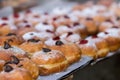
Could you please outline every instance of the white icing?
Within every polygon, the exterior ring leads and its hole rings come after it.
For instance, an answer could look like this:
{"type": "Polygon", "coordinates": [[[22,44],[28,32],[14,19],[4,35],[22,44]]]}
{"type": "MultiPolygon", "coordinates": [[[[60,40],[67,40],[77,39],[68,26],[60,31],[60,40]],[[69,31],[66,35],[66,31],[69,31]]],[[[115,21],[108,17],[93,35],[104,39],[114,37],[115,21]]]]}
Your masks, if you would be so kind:
{"type": "Polygon", "coordinates": [[[35,37],[38,37],[38,33],[36,32],[27,32],[29,33],[25,33],[22,37],[25,41],[26,39],[26,41],[35,37]]]}
{"type": "Polygon", "coordinates": [[[0,46],[0,50],[2,51],[7,50],[5,51],[10,51],[11,52],[12,50],[13,53],[20,54],[26,54],[26,52],[20,48],[15,46],[10,47],[12,48],[4,49],[3,46],[0,46]]]}
{"type": "Polygon", "coordinates": [[[92,36],[88,37],[87,36],[86,40],[92,41],[96,43],[96,42],[100,42],[104,39],[98,37],[96,38],[92,38],[92,36]]]}
{"type": "Polygon", "coordinates": [[[80,48],[84,47],[88,48],[86,47],[91,47],[95,49],[96,51],[97,49],[97,48],[94,42],[89,40],[88,41],[86,44],[79,44],[79,42],[76,42],[76,43],[80,48]]]}
{"type": "Polygon", "coordinates": [[[49,61],[48,60],[56,58],[58,54],[63,55],[60,51],[57,50],[53,50],[49,52],[45,52],[41,51],[37,52],[32,56],[35,57],[39,59],[39,58],[45,60],[45,61],[49,61]],[[39,57],[39,56],[40,56],[41,57],[39,57]]]}
{"type": "Polygon", "coordinates": [[[68,34],[69,33],[64,33],[66,34],[62,34],[60,37],[60,40],[64,43],[69,43],[70,42],[74,43],[81,40],[81,38],[79,34],[74,33],[71,35],[67,36],[68,34]]]}
{"type": "Polygon", "coordinates": [[[37,31],[46,31],[47,30],[54,31],[54,27],[51,25],[46,25],[42,23],[40,23],[36,25],[35,28],[37,31]]]}
{"type": "Polygon", "coordinates": [[[104,22],[100,24],[102,25],[100,26],[112,27],[114,25],[110,22],[104,22]]]}
{"type": "Polygon", "coordinates": [[[52,13],[55,15],[64,15],[68,13],[69,11],[69,9],[64,8],[60,8],[56,7],[58,8],[53,9],[52,13]]]}
{"type": "Polygon", "coordinates": [[[99,33],[98,36],[98,37],[105,38],[111,37],[120,38],[119,36],[119,32],[118,34],[117,30],[112,30],[114,31],[105,31],[109,33],[107,34],[106,34],[103,32],[99,33]],[[113,34],[113,32],[114,32],[114,33],[113,34]]]}
{"type": "Polygon", "coordinates": [[[45,32],[39,32],[37,36],[38,37],[41,39],[46,39],[44,40],[51,38],[53,38],[55,35],[53,33],[45,32]]]}
{"type": "Polygon", "coordinates": [[[27,25],[33,26],[32,25],[29,21],[25,22],[21,22],[16,25],[20,28],[23,28],[27,25]]]}
{"type": "Polygon", "coordinates": [[[71,32],[71,29],[66,26],[59,26],[56,30],[56,35],[60,35],[64,33],[71,32]]]}
{"type": "Polygon", "coordinates": [[[46,44],[44,45],[51,46],[55,45],[56,41],[51,38],[49,39],[44,42],[46,44]]]}
{"type": "Polygon", "coordinates": [[[82,24],[75,26],[71,27],[72,31],[75,32],[80,32],[80,30],[85,30],[86,27],[83,25],[82,24]]]}

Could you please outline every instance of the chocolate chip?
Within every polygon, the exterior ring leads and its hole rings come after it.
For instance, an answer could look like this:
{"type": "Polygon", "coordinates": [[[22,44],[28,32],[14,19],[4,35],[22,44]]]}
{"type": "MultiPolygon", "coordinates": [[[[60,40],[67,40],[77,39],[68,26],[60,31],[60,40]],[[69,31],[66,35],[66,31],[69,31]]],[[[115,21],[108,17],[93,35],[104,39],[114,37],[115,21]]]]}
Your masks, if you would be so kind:
{"type": "Polygon", "coordinates": [[[12,35],[16,36],[16,34],[14,33],[9,33],[5,36],[14,36],[12,35]]]}
{"type": "Polygon", "coordinates": [[[44,12],[44,15],[48,15],[49,13],[48,12],[44,12]]]}
{"type": "Polygon", "coordinates": [[[81,23],[76,22],[72,24],[74,25],[72,26],[77,26],[81,23]]]}
{"type": "Polygon", "coordinates": [[[31,13],[31,10],[27,10],[26,13],[31,13]]]}
{"type": "Polygon", "coordinates": [[[64,14],[64,18],[69,19],[69,16],[65,15],[64,14]]]}
{"type": "Polygon", "coordinates": [[[46,30],[46,31],[46,32],[53,33],[55,32],[48,30],[46,30]]]}
{"type": "Polygon", "coordinates": [[[17,67],[22,67],[24,65],[20,65],[17,67]]]}
{"type": "Polygon", "coordinates": [[[11,45],[7,42],[5,40],[4,45],[4,49],[7,49],[11,48],[11,45]]]}
{"type": "Polygon", "coordinates": [[[5,63],[4,66],[9,64],[13,64],[13,62],[11,61],[9,61],[5,63]]]}
{"type": "Polygon", "coordinates": [[[87,18],[85,19],[87,20],[93,20],[93,19],[89,17],[87,18]]]}
{"type": "Polygon", "coordinates": [[[42,48],[43,52],[50,52],[52,50],[47,48],[42,48]]]}
{"type": "Polygon", "coordinates": [[[118,16],[116,20],[120,20],[120,16],[119,18],[118,16]]]}
{"type": "Polygon", "coordinates": [[[110,34],[108,32],[104,32],[106,34],[110,34]]]}
{"type": "Polygon", "coordinates": [[[30,28],[32,26],[28,24],[24,26],[27,28],[30,28]]]}
{"type": "Polygon", "coordinates": [[[47,22],[43,22],[44,25],[48,25],[48,23],[47,22]]]}
{"type": "Polygon", "coordinates": [[[56,21],[57,19],[57,17],[55,17],[54,16],[53,21],[56,21]]]}
{"type": "Polygon", "coordinates": [[[20,60],[15,56],[11,56],[12,58],[11,62],[14,64],[19,64],[20,60]]]}
{"type": "Polygon", "coordinates": [[[28,42],[39,42],[40,40],[39,39],[35,40],[37,39],[29,39],[28,42]]]}
{"type": "Polygon", "coordinates": [[[55,44],[59,46],[63,45],[63,42],[61,41],[56,41],[56,43],[55,44]]]}
{"type": "Polygon", "coordinates": [[[113,23],[110,19],[108,19],[106,20],[104,21],[107,22],[113,23]]]}
{"type": "Polygon", "coordinates": [[[13,70],[13,68],[9,65],[5,65],[4,67],[4,71],[7,72],[9,72],[13,70]]]}

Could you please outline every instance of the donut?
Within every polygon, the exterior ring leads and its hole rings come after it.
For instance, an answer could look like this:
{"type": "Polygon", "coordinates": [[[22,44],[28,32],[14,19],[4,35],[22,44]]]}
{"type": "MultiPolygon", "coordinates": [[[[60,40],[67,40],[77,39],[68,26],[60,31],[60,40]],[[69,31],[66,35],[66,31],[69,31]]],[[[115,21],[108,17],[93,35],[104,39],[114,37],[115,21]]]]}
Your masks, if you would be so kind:
{"type": "Polygon", "coordinates": [[[10,65],[18,67],[23,68],[29,71],[32,76],[32,78],[36,79],[39,75],[39,71],[38,66],[29,59],[27,58],[17,58],[17,57],[13,55],[12,57],[11,55],[11,60],[8,61],[4,64],[6,65],[10,64],[10,65]]]}
{"type": "Polygon", "coordinates": [[[96,46],[93,42],[86,40],[79,40],[81,41],[75,43],[79,46],[79,47],[81,51],[82,55],[83,56],[87,56],[91,57],[95,59],[97,58],[97,50],[98,50],[96,46]]]}
{"type": "Polygon", "coordinates": [[[119,46],[119,41],[120,43],[118,32],[117,34],[115,30],[114,33],[104,32],[99,33],[98,36],[99,37],[100,37],[106,40],[108,44],[110,51],[114,51],[118,50],[120,45],[119,46]]]}
{"type": "Polygon", "coordinates": [[[91,41],[96,45],[97,49],[97,58],[105,57],[109,52],[109,50],[108,43],[106,42],[107,41],[102,38],[100,38],[96,35],[93,36],[89,36],[91,37],[86,38],[86,40],[91,41]]]}
{"type": "Polygon", "coordinates": [[[29,39],[29,40],[21,44],[19,47],[25,51],[28,52],[28,53],[31,57],[35,52],[40,51],[43,47],[44,46],[43,42],[38,39],[29,39]]]}
{"type": "Polygon", "coordinates": [[[5,42],[4,41],[4,46],[0,46],[0,59],[2,60],[6,60],[4,61],[9,60],[11,59],[9,58],[13,55],[15,55],[17,57],[27,57],[27,53],[25,51],[20,48],[16,46],[11,46],[9,43],[5,42]]]}
{"type": "Polygon", "coordinates": [[[84,22],[84,26],[85,25],[87,30],[89,34],[95,34],[97,32],[98,28],[96,22],[91,18],[86,18],[84,22]]]}
{"type": "Polygon", "coordinates": [[[81,52],[77,45],[73,43],[65,44],[61,41],[59,39],[58,42],[57,40],[53,46],[48,46],[50,49],[59,50],[64,54],[67,59],[70,65],[71,64],[75,62],[79,61],[79,60],[81,56],[81,52]]]}
{"type": "Polygon", "coordinates": [[[40,75],[47,75],[62,71],[63,71],[68,67],[68,63],[65,57],[62,52],[61,52],[57,50],[52,50],[47,48],[43,48],[41,51],[37,52],[34,54],[33,55],[31,58],[31,60],[37,64],[39,68],[40,75]]]}
{"type": "Polygon", "coordinates": [[[9,65],[5,65],[3,69],[4,70],[0,72],[0,79],[3,80],[33,80],[33,79],[28,71],[23,68],[13,67],[9,65]]]}

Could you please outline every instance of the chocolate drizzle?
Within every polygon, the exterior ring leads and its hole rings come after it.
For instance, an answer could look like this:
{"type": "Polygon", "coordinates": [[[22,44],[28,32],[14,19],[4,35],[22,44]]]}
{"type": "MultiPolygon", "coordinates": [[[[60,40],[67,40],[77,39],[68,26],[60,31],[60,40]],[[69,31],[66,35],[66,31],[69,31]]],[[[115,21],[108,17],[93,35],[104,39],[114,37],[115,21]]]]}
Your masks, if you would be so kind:
{"type": "Polygon", "coordinates": [[[56,41],[56,43],[54,43],[58,46],[64,45],[63,44],[63,42],[61,41],[56,41]]]}
{"type": "Polygon", "coordinates": [[[47,48],[42,48],[43,52],[50,52],[52,50],[47,48]]]}
{"type": "Polygon", "coordinates": [[[5,65],[4,67],[4,71],[7,72],[9,72],[13,70],[13,68],[9,65],[5,65]]]}
{"type": "Polygon", "coordinates": [[[9,43],[5,41],[4,44],[4,49],[7,49],[12,48],[10,44],[9,43]]]}

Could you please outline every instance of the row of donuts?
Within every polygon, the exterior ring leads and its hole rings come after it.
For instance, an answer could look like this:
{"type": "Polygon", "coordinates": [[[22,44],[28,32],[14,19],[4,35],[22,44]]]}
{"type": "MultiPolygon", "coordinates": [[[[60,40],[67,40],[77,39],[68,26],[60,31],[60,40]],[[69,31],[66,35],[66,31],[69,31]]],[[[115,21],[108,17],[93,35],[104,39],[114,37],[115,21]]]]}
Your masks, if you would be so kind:
{"type": "Polygon", "coordinates": [[[81,52],[79,48],[74,44],[73,43],[65,45],[60,41],[58,41],[57,40],[56,45],[59,45],[58,46],[51,48],[46,47],[39,39],[31,39],[26,42],[25,41],[22,45],[18,45],[17,43],[12,44],[13,41],[14,43],[13,37],[16,37],[15,33],[8,36],[11,37],[11,41],[10,39],[5,41],[4,42],[0,47],[0,79],[3,80],[17,80],[15,79],[22,80],[31,80],[35,79],[40,75],[47,75],[55,73],[66,70],[70,64],[71,64],[79,60],[81,56],[81,52]],[[61,48],[60,45],[63,45],[61,48]],[[60,50],[56,49],[59,48],[60,50]]]}
{"type": "MultiPolygon", "coordinates": [[[[6,78],[6,76],[2,76],[8,74],[9,76],[9,69],[12,71],[14,67],[16,69],[20,67],[24,68],[28,70],[28,72],[32,74],[33,78],[36,78],[39,74],[40,71],[40,75],[46,75],[54,73],[61,71],[66,70],[69,65],[79,60],[82,53],[82,56],[88,56],[92,57],[96,59],[97,58],[105,57],[110,51],[115,51],[119,49],[120,45],[120,38],[119,36],[120,28],[110,28],[112,29],[108,29],[104,32],[101,32],[96,35],[90,36],[83,40],[84,39],[82,39],[75,43],[63,43],[58,36],[52,42],[49,40],[52,45],[45,45],[45,43],[39,39],[34,38],[30,39],[29,40],[24,42],[20,45],[18,44],[19,40],[20,39],[14,37],[17,37],[16,34],[12,33],[7,34],[9,35],[4,36],[4,40],[5,39],[3,44],[1,44],[0,53],[1,66],[1,70],[5,70],[1,72],[1,79],[4,78],[6,78]],[[23,63],[19,63],[22,62],[23,60],[23,63]],[[6,71],[8,69],[8,72],[6,71]],[[25,63],[24,61],[25,58],[25,63]],[[28,66],[29,64],[29,68],[28,66]],[[12,65],[12,69],[11,67],[12,65]],[[7,66],[8,68],[6,68],[7,66]],[[8,38],[5,38],[6,37],[8,38]],[[28,62],[29,61],[31,62],[28,62]]],[[[25,77],[23,80],[26,79],[25,77]]],[[[2,80],[7,80],[5,79],[4,79],[2,80]]],[[[13,75],[12,72],[11,74],[13,75]]],[[[23,76],[22,74],[21,76],[23,76]]]]}
{"type": "MultiPolygon", "coordinates": [[[[120,45],[120,38],[119,36],[120,32],[119,23],[119,19],[120,18],[115,15],[114,14],[114,18],[109,16],[110,17],[104,17],[104,13],[108,12],[107,10],[103,11],[102,11],[100,7],[100,14],[96,15],[100,17],[95,21],[94,17],[90,16],[81,16],[81,12],[78,10],[79,11],[73,10],[70,14],[73,16],[68,15],[69,9],[54,9],[53,13],[52,14],[48,13],[43,13],[42,15],[36,12],[35,13],[30,10],[29,10],[24,13],[20,14],[16,13],[12,16],[8,17],[2,17],[0,21],[0,28],[1,26],[0,33],[0,72],[0,79],[3,80],[32,80],[36,79],[39,75],[47,75],[58,72],[66,70],[68,66],[80,60],[81,56],[88,56],[92,57],[96,59],[99,58],[104,57],[111,51],[115,51],[119,49],[120,45]],[[92,34],[96,34],[92,36],[88,36],[92,34]],[[102,17],[102,22],[97,20],[101,20],[102,17]],[[71,13],[75,13],[74,15],[71,13]],[[78,16],[78,19],[74,19],[77,18],[78,16]]],[[[93,12],[88,10],[90,14],[91,13],[93,12]]]]}

